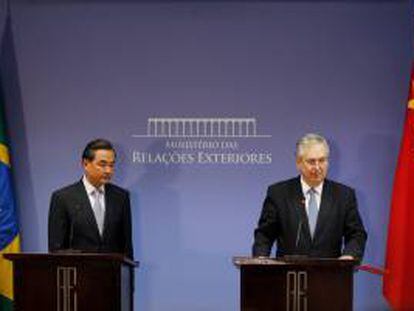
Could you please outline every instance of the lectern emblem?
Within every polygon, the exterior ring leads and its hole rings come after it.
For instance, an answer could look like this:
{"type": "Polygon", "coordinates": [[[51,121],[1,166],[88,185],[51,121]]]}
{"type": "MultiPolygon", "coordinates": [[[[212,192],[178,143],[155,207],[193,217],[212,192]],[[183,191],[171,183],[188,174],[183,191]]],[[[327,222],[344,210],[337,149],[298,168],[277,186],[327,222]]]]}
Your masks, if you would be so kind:
{"type": "Polygon", "coordinates": [[[286,311],[307,311],[308,309],[307,293],[308,285],[308,279],[306,271],[288,271],[286,277],[286,311]]]}
{"type": "Polygon", "coordinates": [[[76,291],[77,277],[77,271],[76,267],[65,267],[59,266],[56,271],[57,275],[57,311],[77,311],[77,295],[76,291]]]}

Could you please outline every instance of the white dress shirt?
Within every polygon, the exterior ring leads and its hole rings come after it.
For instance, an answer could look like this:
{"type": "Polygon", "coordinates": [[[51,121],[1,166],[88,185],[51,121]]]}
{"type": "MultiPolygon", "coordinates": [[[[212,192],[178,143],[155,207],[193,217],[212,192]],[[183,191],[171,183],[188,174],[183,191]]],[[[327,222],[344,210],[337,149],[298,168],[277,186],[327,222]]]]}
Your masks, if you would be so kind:
{"type": "Polygon", "coordinates": [[[311,187],[305,182],[302,176],[301,175],[300,182],[301,180],[302,191],[305,198],[305,206],[308,217],[309,215],[309,207],[310,195],[309,190],[312,188],[314,189],[317,205],[318,211],[319,212],[322,194],[323,186],[324,181],[316,187],[311,187]]]}
{"type": "MultiPolygon", "coordinates": [[[[92,209],[94,208],[95,204],[95,192],[98,191],[102,194],[100,195],[99,196],[100,200],[100,204],[103,210],[104,214],[106,209],[105,204],[105,190],[104,185],[98,188],[98,189],[94,186],[87,180],[86,176],[83,176],[82,181],[84,185],[90,202],[92,209]]],[[[94,215],[96,215],[96,211],[94,211],[94,215]]]]}

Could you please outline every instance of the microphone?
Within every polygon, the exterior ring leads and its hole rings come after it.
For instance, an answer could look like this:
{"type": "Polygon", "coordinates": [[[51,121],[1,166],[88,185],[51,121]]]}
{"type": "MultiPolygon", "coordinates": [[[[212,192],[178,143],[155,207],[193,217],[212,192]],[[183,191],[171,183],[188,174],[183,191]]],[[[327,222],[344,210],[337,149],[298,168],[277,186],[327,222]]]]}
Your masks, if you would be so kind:
{"type": "Polygon", "coordinates": [[[302,230],[303,222],[302,217],[299,222],[296,234],[295,249],[293,252],[293,254],[285,255],[283,257],[283,261],[288,262],[296,262],[306,260],[308,257],[308,255],[306,254],[297,253],[300,240],[300,238],[302,230]]]}
{"type": "Polygon", "coordinates": [[[299,245],[302,228],[302,226],[303,222],[301,218],[300,220],[297,231],[296,236],[295,245],[295,249],[297,249],[299,245]]]}
{"type": "Polygon", "coordinates": [[[77,218],[80,208],[79,204],[74,207],[74,213],[70,223],[69,241],[68,245],[68,249],[71,250],[72,250],[74,234],[74,223],[76,218],[77,218]]]}
{"type": "Polygon", "coordinates": [[[296,233],[295,248],[295,253],[299,253],[300,254],[287,255],[284,256],[284,260],[287,261],[294,262],[298,261],[305,260],[308,258],[308,254],[301,254],[303,252],[300,250],[298,250],[299,244],[301,240],[301,237],[304,224],[305,226],[305,221],[303,217],[303,212],[307,212],[305,210],[305,198],[301,197],[300,201],[300,205],[304,210],[305,211],[299,210],[299,222],[296,233]]]}
{"type": "MultiPolygon", "coordinates": [[[[299,214],[299,222],[296,234],[295,247],[296,251],[298,248],[302,231],[303,221],[302,212],[300,209],[299,214]]],[[[301,207],[305,209],[306,208],[306,204],[305,197],[303,196],[301,196],[299,203],[301,207]]]]}

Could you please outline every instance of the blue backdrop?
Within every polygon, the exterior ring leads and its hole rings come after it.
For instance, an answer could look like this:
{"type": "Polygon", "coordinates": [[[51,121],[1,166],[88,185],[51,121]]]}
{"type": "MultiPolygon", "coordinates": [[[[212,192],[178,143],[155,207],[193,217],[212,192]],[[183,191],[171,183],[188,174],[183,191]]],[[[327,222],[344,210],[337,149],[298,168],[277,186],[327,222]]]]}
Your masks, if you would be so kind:
{"type": "MultiPolygon", "coordinates": [[[[365,263],[383,266],[391,189],[404,114],[412,52],[410,1],[137,1],[13,1],[11,8],[13,38],[7,35],[2,43],[1,72],[5,90],[24,252],[43,252],[47,250],[47,217],[51,191],[81,178],[80,153],[86,142],[94,137],[105,137],[114,141],[119,152],[116,182],[132,192],[135,256],[141,263],[136,280],[136,309],[148,311],[169,310],[237,310],[239,306],[239,275],[231,260],[232,256],[250,254],[253,233],[268,184],[296,175],[294,160],[295,140],[305,132],[314,131],[325,134],[332,144],[330,178],[352,185],[356,189],[362,215],[369,234],[365,263]],[[218,132],[218,123],[206,122],[206,133],[220,133],[220,137],[189,137],[197,123],[182,125],[191,118],[228,120],[228,132],[218,132]],[[176,118],[182,123],[164,126],[164,133],[183,134],[187,137],[158,137],[148,130],[151,118],[176,118]],[[256,124],[256,135],[242,127],[243,137],[232,137],[240,128],[240,118],[251,118],[256,124]]],[[[386,310],[379,277],[358,272],[355,279],[355,310],[386,310]]],[[[4,29],[5,13],[2,8],[0,30],[4,29]]]]}

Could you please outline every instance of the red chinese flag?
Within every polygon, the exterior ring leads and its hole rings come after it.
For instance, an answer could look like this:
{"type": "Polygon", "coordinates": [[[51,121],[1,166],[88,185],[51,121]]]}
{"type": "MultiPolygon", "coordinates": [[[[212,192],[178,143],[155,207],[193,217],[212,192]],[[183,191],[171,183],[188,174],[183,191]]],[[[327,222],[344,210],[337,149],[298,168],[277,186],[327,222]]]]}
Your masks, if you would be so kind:
{"type": "Polygon", "coordinates": [[[389,223],[383,289],[384,295],[394,310],[414,310],[414,68],[411,75],[410,90],[407,111],[398,161],[395,175],[389,223]]]}

